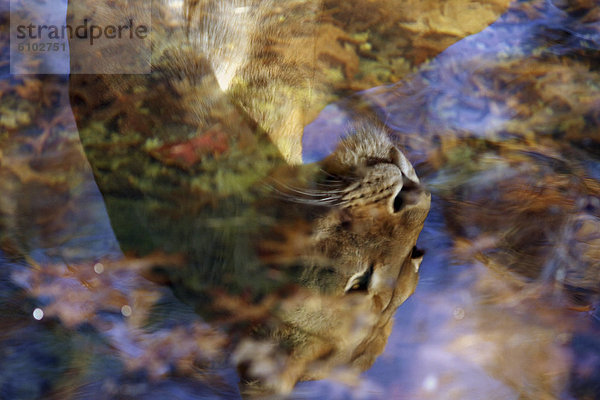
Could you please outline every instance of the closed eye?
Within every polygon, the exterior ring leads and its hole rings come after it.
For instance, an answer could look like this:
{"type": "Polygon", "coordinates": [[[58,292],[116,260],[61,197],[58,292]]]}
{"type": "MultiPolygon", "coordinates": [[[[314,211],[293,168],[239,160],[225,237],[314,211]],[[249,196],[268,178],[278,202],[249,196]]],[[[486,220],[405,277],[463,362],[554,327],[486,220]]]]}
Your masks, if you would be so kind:
{"type": "Polygon", "coordinates": [[[377,157],[368,157],[366,160],[366,165],[369,166],[374,166],[380,164],[392,164],[393,162],[392,160],[388,159],[381,158],[377,157]]]}

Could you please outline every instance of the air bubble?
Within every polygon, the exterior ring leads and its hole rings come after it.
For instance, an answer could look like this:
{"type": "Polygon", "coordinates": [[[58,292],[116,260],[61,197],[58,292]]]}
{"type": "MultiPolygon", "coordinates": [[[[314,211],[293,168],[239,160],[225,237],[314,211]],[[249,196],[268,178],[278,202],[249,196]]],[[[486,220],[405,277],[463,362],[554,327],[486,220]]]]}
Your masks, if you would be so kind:
{"type": "Polygon", "coordinates": [[[125,305],[121,307],[121,312],[123,316],[127,317],[131,316],[132,312],[132,308],[128,305],[125,305]]]}
{"type": "Polygon", "coordinates": [[[42,309],[38,308],[36,308],[33,312],[33,316],[36,320],[40,320],[44,317],[44,313],[42,309]]]}
{"type": "Polygon", "coordinates": [[[103,264],[99,263],[96,263],[94,266],[94,271],[98,274],[99,274],[103,273],[104,269],[104,268],[103,264]]]}

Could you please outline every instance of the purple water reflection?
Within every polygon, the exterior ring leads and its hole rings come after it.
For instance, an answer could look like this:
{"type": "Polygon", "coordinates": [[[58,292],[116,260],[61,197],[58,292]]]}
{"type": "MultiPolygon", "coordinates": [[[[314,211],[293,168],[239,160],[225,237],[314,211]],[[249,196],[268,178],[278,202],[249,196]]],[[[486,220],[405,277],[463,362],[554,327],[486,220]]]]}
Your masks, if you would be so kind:
{"type": "MultiPolygon", "coordinates": [[[[420,246],[429,250],[421,269],[421,280],[416,293],[398,311],[394,328],[385,352],[365,374],[358,387],[352,388],[329,381],[301,383],[292,398],[313,399],[457,399],[519,399],[521,394],[502,381],[496,379],[474,361],[468,350],[463,358],[456,349],[472,348],[484,358],[487,354],[497,354],[499,344],[479,333],[476,323],[479,319],[470,288],[475,279],[465,265],[455,265],[449,252],[450,242],[440,210],[439,199],[434,199],[432,211],[420,239],[420,246]]],[[[598,49],[600,41],[595,25],[578,24],[578,20],[547,2],[536,19],[530,21],[517,4],[495,24],[449,48],[420,71],[402,83],[368,90],[358,96],[361,101],[366,101],[395,134],[419,135],[434,132],[461,131],[473,136],[486,136],[501,131],[514,116],[515,110],[506,100],[522,88],[516,83],[494,88],[486,67],[510,60],[527,59],[549,40],[560,39],[553,45],[543,47],[546,53],[563,54],[579,48],[598,49]],[[481,86],[496,90],[497,96],[491,99],[479,97],[481,86]]],[[[100,194],[88,167],[79,176],[80,184],[70,189],[70,196],[78,206],[62,242],[31,242],[31,256],[41,264],[60,259],[67,262],[84,258],[91,260],[120,253],[100,194]]],[[[315,121],[306,127],[304,141],[304,160],[308,162],[323,158],[332,151],[353,115],[352,102],[342,102],[327,107],[315,121]]],[[[153,399],[168,396],[180,398],[215,397],[214,393],[188,383],[174,380],[157,383],[153,399]]],[[[122,331],[113,330],[106,334],[125,347],[124,352],[137,350],[122,331]]],[[[577,355],[586,356],[593,370],[595,359],[587,350],[598,343],[585,337],[591,344],[576,349],[577,355]]],[[[236,378],[231,370],[225,370],[231,387],[236,385],[236,378]]],[[[77,132],[71,115],[68,133],[76,138],[77,132]]],[[[237,393],[220,393],[219,398],[237,398],[237,393]]],[[[597,173],[593,177],[597,179],[598,164],[590,161],[589,169],[597,173]]],[[[549,360],[564,361],[560,352],[552,356],[549,360]]],[[[420,148],[413,148],[412,157],[418,157],[420,148]]],[[[550,332],[560,340],[560,330],[550,332]]],[[[86,394],[93,396],[93,391],[88,388],[86,394]]]]}
{"type": "Polygon", "coordinates": [[[552,1],[540,2],[523,1],[512,4],[511,9],[496,22],[481,32],[466,38],[451,46],[412,76],[399,83],[375,88],[359,93],[355,97],[327,106],[312,123],[306,126],[303,141],[303,158],[306,163],[320,160],[328,155],[342,136],[356,112],[353,108],[360,103],[367,103],[378,116],[396,135],[409,134],[416,136],[427,133],[464,132],[472,136],[488,136],[502,131],[515,116],[516,112],[510,99],[516,93],[526,89],[520,81],[514,79],[499,87],[492,73],[496,65],[550,55],[567,55],[576,51],[600,50],[600,24],[593,20],[586,22],[556,7],[552,1]],[[494,92],[496,96],[490,97],[482,93],[494,92]],[[535,14],[531,9],[535,3],[535,14]]]}
{"type": "MultiPolygon", "coordinates": [[[[490,27],[453,45],[405,81],[368,90],[325,108],[316,120],[306,127],[303,142],[303,157],[306,162],[318,161],[330,154],[359,109],[363,112],[366,106],[404,144],[404,138],[410,137],[407,156],[413,160],[423,160],[432,135],[459,135],[500,140],[518,115],[517,107],[511,102],[514,96],[529,89],[517,78],[498,86],[494,75],[496,66],[534,59],[560,64],[559,57],[578,57],[579,53],[593,53],[600,48],[600,23],[592,18],[582,21],[580,15],[562,10],[551,1],[533,2],[514,2],[510,10],[490,27]]],[[[416,292],[397,312],[395,325],[384,353],[364,375],[366,385],[330,398],[403,399],[510,399],[530,398],[518,389],[533,366],[516,367],[520,346],[517,342],[538,339],[550,365],[556,366],[552,373],[568,375],[566,371],[572,360],[560,343],[567,334],[559,326],[549,327],[538,322],[516,321],[507,316],[507,332],[487,330],[479,324],[495,318],[474,306],[472,287],[476,278],[470,275],[476,268],[458,265],[451,255],[443,216],[439,214],[440,200],[434,198],[431,211],[418,245],[429,250],[421,269],[421,279],[416,292]],[[507,363],[493,377],[488,370],[494,354],[507,363]]],[[[544,123],[553,114],[581,112],[582,119],[586,109],[561,110],[554,103],[530,118],[544,123]]],[[[553,88],[574,105],[581,101],[582,92],[562,92],[558,84],[553,88]]],[[[596,177],[598,161],[585,161],[589,174],[596,177]]],[[[597,356],[589,356],[595,360],[588,363],[590,375],[598,368],[597,356]]],[[[550,135],[554,131],[541,128],[535,134],[550,135]]],[[[589,315],[578,319],[585,326],[590,326],[589,315]]],[[[299,388],[321,387],[324,383],[309,383],[299,388]]],[[[571,399],[573,395],[563,391],[560,398],[571,399]]],[[[515,76],[529,71],[514,68],[515,76]]],[[[545,101],[532,97],[532,103],[545,101]]],[[[584,342],[593,347],[588,337],[584,342]]]]}

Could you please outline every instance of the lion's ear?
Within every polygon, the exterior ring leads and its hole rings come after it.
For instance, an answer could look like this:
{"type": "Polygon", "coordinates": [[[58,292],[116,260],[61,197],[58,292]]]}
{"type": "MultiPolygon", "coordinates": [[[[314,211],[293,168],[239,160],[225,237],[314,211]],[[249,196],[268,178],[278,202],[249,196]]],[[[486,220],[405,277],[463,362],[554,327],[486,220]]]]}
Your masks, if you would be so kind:
{"type": "Polygon", "coordinates": [[[424,250],[420,249],[415,246],[414,245],[411,255],[411,265],[412,265],[415,272],[416,273],[418,273],[422,261],[425,253],[424,250]]]}
{"type": "Polygon", "coordinates": [[[415,273],[418,273],[423,257],[421,256],[421,257],[417,259],[413,259],[412,258],[411,263],[414,269],[415,273]]]}

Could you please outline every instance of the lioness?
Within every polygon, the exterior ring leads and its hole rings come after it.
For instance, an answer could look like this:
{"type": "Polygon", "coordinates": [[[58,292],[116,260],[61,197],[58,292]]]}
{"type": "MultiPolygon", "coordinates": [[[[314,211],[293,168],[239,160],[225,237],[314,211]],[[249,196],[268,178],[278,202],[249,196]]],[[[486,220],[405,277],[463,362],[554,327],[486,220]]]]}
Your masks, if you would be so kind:
{"type": "MultiPolygon", "coordinates": [[[[320,103],[320,77],[313,60],[276,50],[275,37],[298,36],[311,43],[316,3],[300,1],[270,2],[193,2],[185,9],[166,1],[153,4],[152,73],[147,75],[72,75],[70,86],[71,101],[84,147],[105,200],[114,229],[123,250],[139,254],[158,250],[185,255],[186,263],[180,268],[160,266],[149,272],[151,279],[166,279],[180,299],[193,305],[205,319],[219,321],[231,332],[233,356],[245,384],[282,393],[289,392],[298,380],[324,378],[335,366],[350,365],[361,371],[368,368],[382,351],[391,330],[393,313],[415,290],[422,253],[415,245],[430,206],[430,195],[423,189],[409,160],[390,141],[382,125],[370,120],[356,120],[331,156],[314,165],[300,165],[302,127],[308,114],[320,103]],[[260,350],[266,343],[270,368],[260,363],[260,350]]],[[[102,12],[71,6],[73,18],[109,19],[123,12],[112,3],[104,5],[102,12]]]]}

